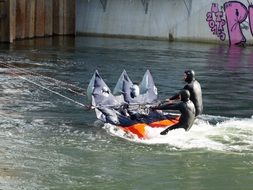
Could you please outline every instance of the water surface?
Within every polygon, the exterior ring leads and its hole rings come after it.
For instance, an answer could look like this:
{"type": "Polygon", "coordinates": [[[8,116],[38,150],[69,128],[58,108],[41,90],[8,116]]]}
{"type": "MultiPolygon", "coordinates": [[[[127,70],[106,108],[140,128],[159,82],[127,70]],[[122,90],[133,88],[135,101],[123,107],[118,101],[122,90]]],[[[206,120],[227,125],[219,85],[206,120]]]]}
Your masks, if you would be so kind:
{"type": "Polygon", "coordinates": [[[54,38],[18,41],[11,45],[1,43],[0,60],[12,66],[22,68],[23,72],[0,65],[0,118],[0,189],[129,189],[202,189],[252,189],[253,167],[253,111],[252,107],[253,91],[253,47],[231,48],[226,46],[184,43],[172,43],[157,41],[78,37],[76,38],[54,38]],[[196,77],[202,85],[204,105],[204,114],[198,118],[190,131],[186,133],[182,130],[171,131],[167,136],[160,137],[159,131],[149,129],[150,138],[145,140],[131,139],[112,125],[103,126],[96,122],[94,111],[87,111],[82,107],[24,79],[29,79],[42,86],[57,92],[83,104],[88,104],[86,97],[68,91],[60,81],[85,89],[94,71],[97,70],[112,90],[124,68],[132,80],[139,83],[146,69],[150,70],[158,88],[159,98],[163,99],[172,95],[183,87],[184,83],[182,79],[184,70],[189,69],[195,69],[196,77]],[[27,73],[28,71],[59,80],[58,82],[44,77],[27,73]]]}

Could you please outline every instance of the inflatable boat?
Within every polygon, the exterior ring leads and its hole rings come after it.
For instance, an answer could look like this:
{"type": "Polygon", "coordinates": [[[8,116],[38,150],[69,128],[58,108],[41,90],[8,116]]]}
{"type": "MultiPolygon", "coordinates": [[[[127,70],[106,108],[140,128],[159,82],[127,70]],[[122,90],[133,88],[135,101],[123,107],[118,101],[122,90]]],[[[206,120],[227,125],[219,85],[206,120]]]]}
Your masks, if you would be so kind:
{"type": "Polygon", "coordinates": [[[166,113],[159,111],[152,110],[150,107],[159,103],[157,99],[158,97],[157,89],[154,83],[153,78],[149,70],[146,71],[140,84],[138,87],[139,92],[137,97],[132,97],[133,87],[137,85],[133,83],[125,70],[124,70],[120,76],[112,93],[110,89],[96,70],[91,79],[87,89],[87,96],[91,106],[95,111],[97,119],[98,119],[105,123],[109,123],[118,127],[127,133],[130,133],[137,136],[139,138],[143,139],[147,138],[147,127],[158,128],[164,129],[177,123],[179,119],[180,115],[174,115],[166,113]]]}

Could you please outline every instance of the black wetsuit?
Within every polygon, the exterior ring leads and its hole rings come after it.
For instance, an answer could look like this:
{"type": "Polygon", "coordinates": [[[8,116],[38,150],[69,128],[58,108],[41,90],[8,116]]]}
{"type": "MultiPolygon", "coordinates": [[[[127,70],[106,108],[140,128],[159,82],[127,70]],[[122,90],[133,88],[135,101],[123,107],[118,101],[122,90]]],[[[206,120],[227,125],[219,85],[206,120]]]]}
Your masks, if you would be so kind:
{"type": "Polygon", "coordinates": [[[181,115],[178,123],[174,125],[169,127],[165,130],[167,132],[163,134],[165,134],[170,130],[176,129],[179,128],[184,128],[187,132],[191,127],[195,119],[195,107],[191,100],[186,100],[188,101],[180,101],[179,103],[165,104],[154,107],[153,108],[153,109],[166,110],[179,110],[181,113],[181,115]]]}
{"type": "MultiPolygon", "coordinates": [[[[197,80],[193,79],[192,81],[188,81],[190,82],[184,86],[184,89],[188,90],[190,93],[190,99],[193,103],[195,106],[195,111],[196,109],[195,116],[201,115],[203,111],[202,94],[201,86],[197,80]]],[[[170,100],[178,99],[179,98],[179,94],[177,94],[170,98],[170,100]]]]}

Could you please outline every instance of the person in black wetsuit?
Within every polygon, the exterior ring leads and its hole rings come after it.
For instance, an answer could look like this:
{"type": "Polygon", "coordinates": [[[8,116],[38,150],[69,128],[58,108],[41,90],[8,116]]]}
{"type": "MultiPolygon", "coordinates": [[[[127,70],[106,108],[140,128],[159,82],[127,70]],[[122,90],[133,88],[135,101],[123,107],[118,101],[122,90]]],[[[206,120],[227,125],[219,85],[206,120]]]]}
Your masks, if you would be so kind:
{"type": "Polygon", "coordinates": [[[160,133],[161,135],[165,135],[171,130],[177,129],[180,128],[184,128],[187,132],[191,127],[195,119],[195,107],[193,103],[190,99],[190,92],[187,90],[184,89],[180,91],[179,96],[179,97],[181,101],[176,103],[166,103],[156,106],[152,107],[153,110],[179,110],[181,113],[181,115],[178,123],[169,127],[160,133]]]}
{"type": "MultiPolygon", "coordinates": [[[[196,109],[195,116],[202,114],[203,110],[202,93],[201,86],[199,82],[195,79],[195,72],[192,70],[186,70],[184,73],[184,81],[187,82],[183,89],[187,89],[190,93],[190,99],[193,103],[196,109]]],[[[179,98],[179,93],[178,93],[171,97],[172,98],[167,99],[167,101],[174,100],[179,98]]]]}

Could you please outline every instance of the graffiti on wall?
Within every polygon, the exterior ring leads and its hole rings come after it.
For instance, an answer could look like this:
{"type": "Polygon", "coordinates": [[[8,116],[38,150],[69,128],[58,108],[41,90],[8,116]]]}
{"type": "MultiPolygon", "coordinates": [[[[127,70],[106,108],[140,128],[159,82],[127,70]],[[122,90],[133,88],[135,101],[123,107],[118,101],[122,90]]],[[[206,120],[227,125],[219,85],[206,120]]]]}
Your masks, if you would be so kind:
{"type": "Polygon", "coordinates": [[[224,16],[223,11],[220,11],[217,3],[213,3],[211,7],[211,11],[206,13],[206,21],[207,21],[210,28],[214,35],[215,35],[222,41],[224,41],[226,39],[226,35],[224,31],[225,19],[222,17],[224,16]]]}
{"type": "Polygon", "coordinates": [[[213,3],[211,6],[211,11],[207,12],[206,17],[206,21],[207,21],[210,28],[214,35],[215,35],[222,41],[226,40],[226,35],[224,29],[225,24],[227,27],[227,35],[229,42],[230,45],[240,45],[246,43],[246,39],[243,33],[243,29],[247,29],[250,28],[250,31],[253,37],[253,5],[249,3],[248,7],[247,7],[242,3],[238,1],[229,1],[225,3],[219,9],[219,5],[217,3],[213,3]]]}

